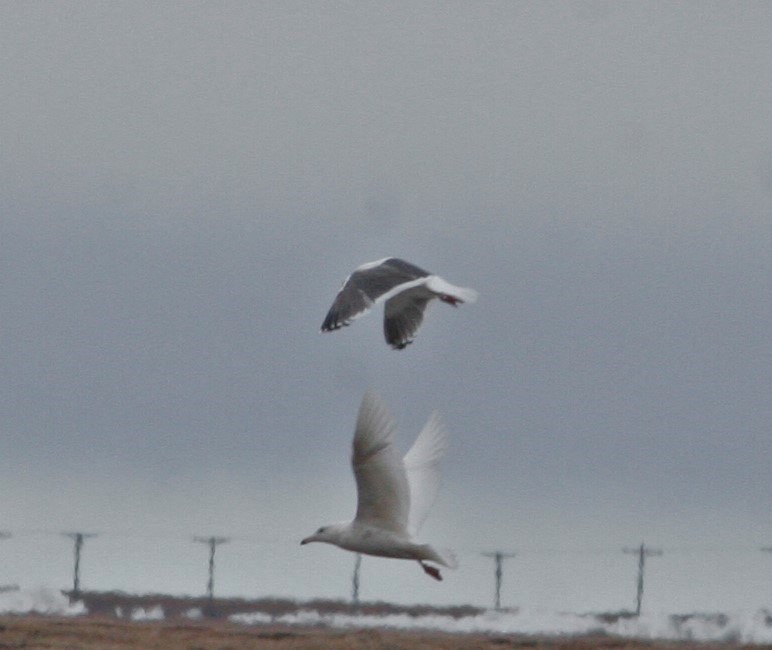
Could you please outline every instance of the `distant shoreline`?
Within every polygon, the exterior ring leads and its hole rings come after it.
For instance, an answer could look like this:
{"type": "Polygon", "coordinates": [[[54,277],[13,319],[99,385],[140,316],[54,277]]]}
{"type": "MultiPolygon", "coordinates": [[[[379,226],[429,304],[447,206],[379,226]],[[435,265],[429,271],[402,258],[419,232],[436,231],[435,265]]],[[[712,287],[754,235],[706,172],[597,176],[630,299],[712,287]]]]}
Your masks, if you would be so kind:
{"type": "Polygon", "coordinates": [[[184,618],[192,610],[200,610],[202,618],[215,619],[225,619],[236,614],[265,614],[273,619],[300,611],[314,611],[322,615],[342,614],[383,616],[398,614],[406,614],[412,616],[439,615],[457,618],[482,614],[488,610],[470,605],[452,606],[401,605],[380,601],[364,601],[358,604],[342,600],[316,599],[305,601],[274,597],[252,598],[215,598],[180,596],[165,594],[133,594],[117,591],[104,592],[82,591],[75,598],[71,591],[62,591],[72,601],[82,601],[90,614],[114,616],[118,607],[123,614],[140,607],[146,611],[161,606],[167,618],[184,618]]]}

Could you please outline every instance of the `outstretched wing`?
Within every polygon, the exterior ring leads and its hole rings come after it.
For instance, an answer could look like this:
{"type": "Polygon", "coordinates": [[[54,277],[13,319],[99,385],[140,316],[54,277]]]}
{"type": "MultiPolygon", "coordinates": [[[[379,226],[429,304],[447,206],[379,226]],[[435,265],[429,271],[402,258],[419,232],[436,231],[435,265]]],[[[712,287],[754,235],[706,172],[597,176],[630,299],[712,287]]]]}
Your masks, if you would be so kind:
{"type": "Polygon", "coordinates": [[[407,530],[408,516],[410,509],[410,490],[403,462],[393,445],[393,437],[395,429],[393,420],[381,401],[375,394],[368,392],[363,398],[358,415],[353,443],[352,465],[357,485],[358,502],[355,520],[404,534],[407,530]]]}
{"type": "Polygon", "coordinates": [[[407,476],[410,492],[410,500],[411,506],[409,516],[408,530],[411,535],[415,535],[425,520],[437,494],[440,482],[439,463],[447,448],[447,431],[438,413],[434,411],[403,460],[407,476]]]}
{"type": "Polygon", "coordinates": [[[418,286],[396,294],[386,301],[384,312],[384,335],[387,343],[396,349],[402,349],[412,342],[423,320],[424,312],[430,300],[434,299],[435,295],[424,286],[418,286]]]}
{"type": "Polygon", "coordinates": [[[402,290],[416,284],[421,284],[429,274],[422,269],[397,258],[385,258],[359,267],[346,279],[335,298],[321,327],[321,331],[331,331],[347,325],[370,310],[374,304],[387,299],[402,290]]]}

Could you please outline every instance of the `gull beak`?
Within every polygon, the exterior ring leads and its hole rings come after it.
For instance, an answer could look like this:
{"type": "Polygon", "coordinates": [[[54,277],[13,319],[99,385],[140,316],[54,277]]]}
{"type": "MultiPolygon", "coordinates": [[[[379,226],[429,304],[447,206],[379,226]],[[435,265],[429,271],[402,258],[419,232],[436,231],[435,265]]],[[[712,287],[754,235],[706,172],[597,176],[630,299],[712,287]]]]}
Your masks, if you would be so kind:
{"type": "Polygon", "coordinates": [[[305,538],[299,543],[302,545],[304,545],[312,541],[311,538],[305,538]]]}

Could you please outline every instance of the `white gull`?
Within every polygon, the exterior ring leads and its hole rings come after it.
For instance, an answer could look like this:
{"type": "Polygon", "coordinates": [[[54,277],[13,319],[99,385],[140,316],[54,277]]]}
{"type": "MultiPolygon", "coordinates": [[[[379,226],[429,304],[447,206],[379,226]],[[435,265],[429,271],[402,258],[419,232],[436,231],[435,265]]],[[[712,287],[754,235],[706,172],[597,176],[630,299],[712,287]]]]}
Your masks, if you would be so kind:
{"type": "Polygon", "coordinates": [[[336,545],[346,550],[376,556],[418,561],[425,573],[438,580],[442,579],[438,568],[424,563],[429,562],[456,569],[457,563],[453,553],[445,550],[439,551],[428,544],[417,543],[412,539],[423,523],[434,500],[439,486],[439,461],[447,448],[447,433],[437,413],[433,413],[404,458],[400,457],[393,444],[395,426],[392,418],[379,398],[369,391],[363,398],[359,411],[353,443],[352,465],[356,481],[358,497],[356,514],[353,521],[329,524],[302,540],[301,544],[320,542],[336,545]]]}
{"type": "Polygon", "coordinates": [[[384,318],[384,333],[387,343],[396,349],[402,349],[412,342],[422,322],[425,309],[430,301],[436,298],[454,306],[466,302],[473,303],[477,297],[477,292],[471,289],[459,287],[406,261],[391,256],[359,267],[344,281],[321,327],[322,332],[335,330],[347,325],[370,310],[376,304],[385,301],[384,318]]]}

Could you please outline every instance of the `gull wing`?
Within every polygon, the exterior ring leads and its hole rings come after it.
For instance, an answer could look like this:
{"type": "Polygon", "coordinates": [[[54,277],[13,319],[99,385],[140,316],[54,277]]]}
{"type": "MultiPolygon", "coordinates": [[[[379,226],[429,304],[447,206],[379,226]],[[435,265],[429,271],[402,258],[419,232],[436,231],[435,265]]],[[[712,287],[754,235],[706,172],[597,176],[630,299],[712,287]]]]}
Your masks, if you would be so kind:
{"type": "Polygon", "coordinates": [[[358,415],[353,443],[352,466],[357,485],[358,501],[355,521],[406,534],[410,504],[410,490],[404,464],[393,444],[395,426],[392,418],[381,401],[375,394],[368,392],[363,398],[358,415]]]}
{"type": "Polygon", "coordinates": [[[423,320],[425,310],[429,302],[436,296],[423,285],[420,285],[401,292],[388,299],[385,304],[384,315],[384,335],[387,343],[396,349],[402,349],[412,342],[423,320]]]}
{"type": "Polygon", "coordinates": [[[321,326],[321,331],[331,331],[350,324],[354,320],[368,312],[374,304],[387,299],[405,288],[423,283],[429,275],[426,271],[397,258],[387,258],[362,265],[346,278],[321,326]]]}
{"type": "Polygon", "coordinates": [[[406,470],[410,492],[410,507],[408,530],[411,535],[416,534],[425,520],[437,494],[440,482],[439,462],[447,448],[447,431],[438,413],[434,412],[405,456],[403,461],[406,470]]]}

